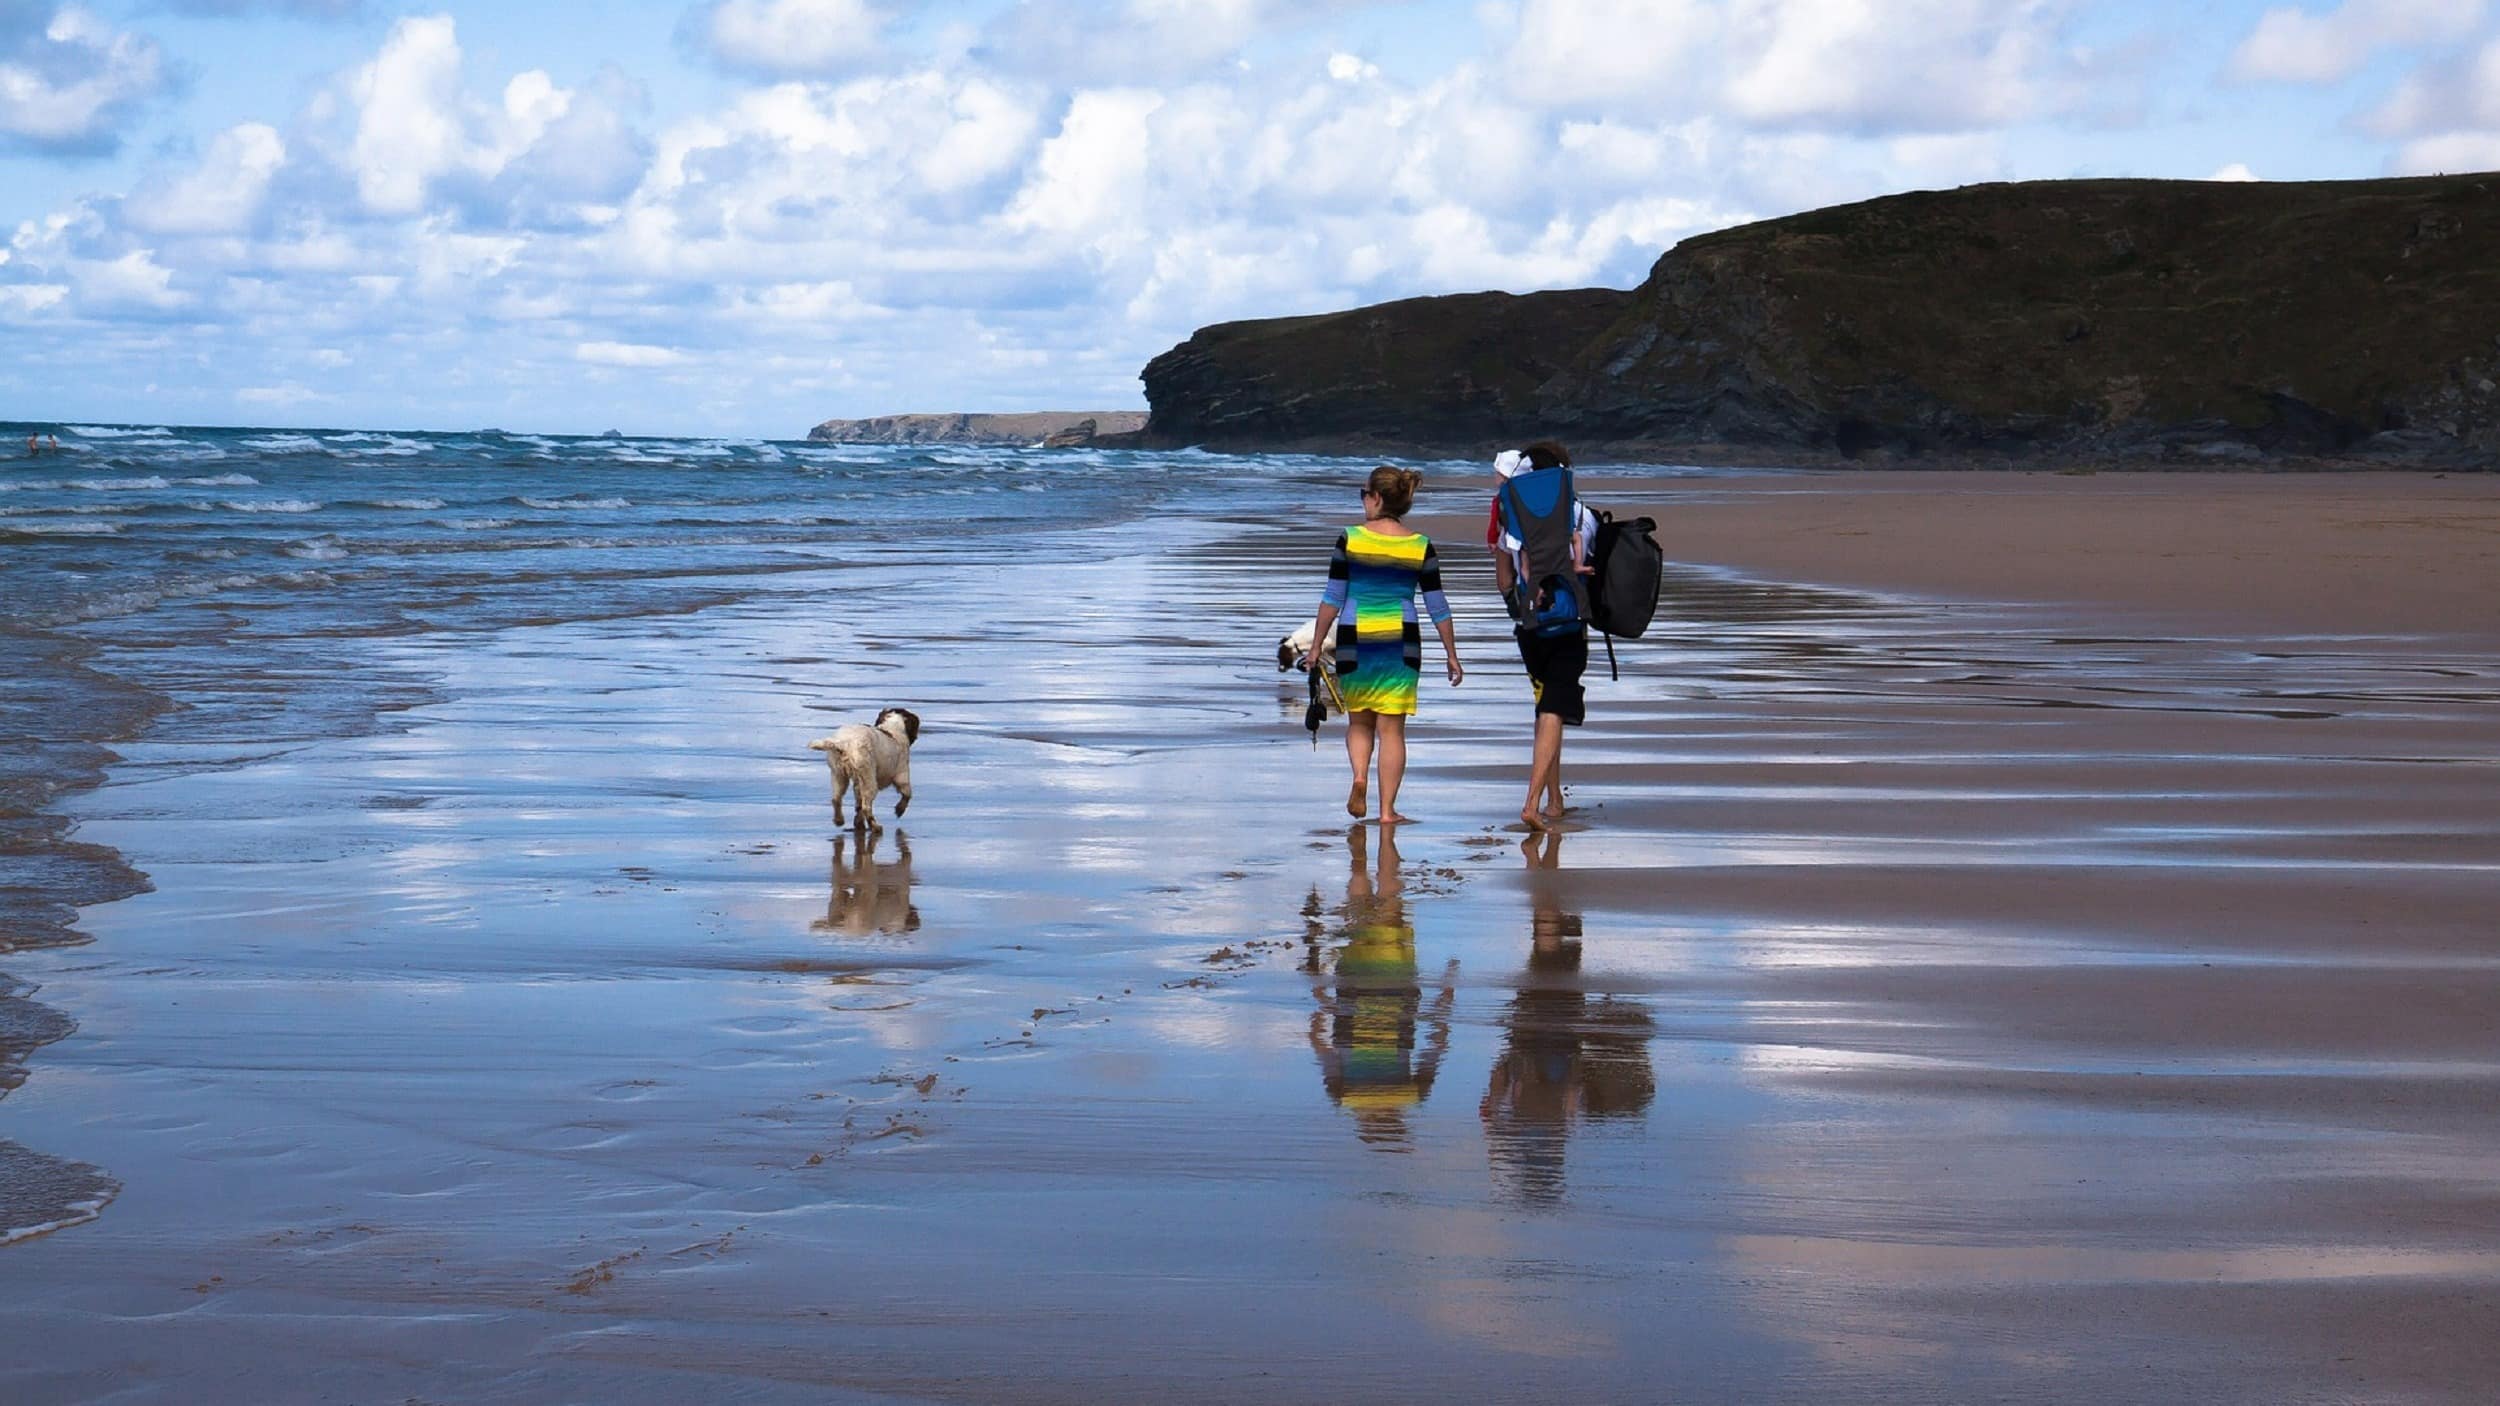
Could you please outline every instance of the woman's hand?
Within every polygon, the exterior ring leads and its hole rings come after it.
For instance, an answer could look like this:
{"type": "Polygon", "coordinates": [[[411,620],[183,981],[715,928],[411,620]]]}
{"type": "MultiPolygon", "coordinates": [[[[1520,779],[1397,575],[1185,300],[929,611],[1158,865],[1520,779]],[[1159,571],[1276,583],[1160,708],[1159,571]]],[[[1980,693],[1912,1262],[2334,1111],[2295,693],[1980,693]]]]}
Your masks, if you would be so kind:
{"type": "Polygon", "coordinates": [[[1451,686],[1458,686],[1464,678],[1464,671],[1455,649],[1446,653],[1445,661],[1448,680],[1451,686]]]}

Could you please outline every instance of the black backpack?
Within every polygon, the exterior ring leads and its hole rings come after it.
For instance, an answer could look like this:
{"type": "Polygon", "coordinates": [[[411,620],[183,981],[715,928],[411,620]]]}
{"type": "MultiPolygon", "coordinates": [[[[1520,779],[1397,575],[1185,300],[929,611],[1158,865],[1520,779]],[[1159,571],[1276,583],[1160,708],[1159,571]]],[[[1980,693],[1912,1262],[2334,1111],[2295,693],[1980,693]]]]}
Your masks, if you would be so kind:
{"type": "Polygon", "coordinates": [[[1619,520],[1601,510],[1589,557],[1593,571],[1589,584],[1592,623],[1606,636],[1611,676],[1620,679],[1612,648],[1613,637],[1640,638],[1653,621],[1659,597],[1663,571],[1663,550],[1654,535],[1656,521],[1646,517],[1619,520]]]}

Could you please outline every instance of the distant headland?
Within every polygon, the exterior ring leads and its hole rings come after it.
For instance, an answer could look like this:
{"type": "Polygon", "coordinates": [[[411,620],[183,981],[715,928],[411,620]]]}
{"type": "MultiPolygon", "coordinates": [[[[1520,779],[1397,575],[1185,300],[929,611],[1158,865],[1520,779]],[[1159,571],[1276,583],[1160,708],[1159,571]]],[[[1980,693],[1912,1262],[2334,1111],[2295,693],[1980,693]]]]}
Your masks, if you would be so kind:
{"type": "Polygon", "coordinates": [[[1066,447],[1083,446],[1100,436],[1133,434],[1144,429],[1147,415],[1139,411],[1044,412],[997,414],[959,413],[908,414],[822,422],[809,431],[809,440],[845,443],[934,443],[1066,447]]]}
{"type": "Polygon", "coordinates": [[[2047,459],[2214,466],[2327,462],[2483,469],[2500,463],[2500,173],[2368,181],[2252,184],[2133,180],[2012,183],[1896,195],[1695,236],[1664,253],[1640,287],[1418,298],[1327,314],[1206,326],[1142,370],[1150,414],[1134,445],[1353,452],[1473,452],[1543,434],[1601,451],[1702,462],[1950,463],[2047,459]]]}

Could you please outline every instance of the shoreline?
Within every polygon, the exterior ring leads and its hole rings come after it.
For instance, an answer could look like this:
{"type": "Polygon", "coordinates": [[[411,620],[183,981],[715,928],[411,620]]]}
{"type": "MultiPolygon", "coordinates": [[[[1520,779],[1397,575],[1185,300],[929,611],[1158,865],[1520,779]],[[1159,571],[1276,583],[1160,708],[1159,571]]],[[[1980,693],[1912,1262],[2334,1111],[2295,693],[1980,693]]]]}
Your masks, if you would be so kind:
{"type": "Polygon", "coordinates": [[[2468,447],[2319,453],[2281,453],[2235,444],[2229,452],[2202,452],[2185,444],[2103,448],[2050,448],[2027,452],[1944,447],[1920,452],[1873,450],[1854,454],[1811,445],[1749,444],[1718,440],[1576,440],[1563,428],[1522,432],[1516,439],[1429,440],[1387,435],[1336,435],[1291,438],[1179,439],[1146,431],[1098,436],[1087,448],[1159,452],[1201,450],[1239,455],[1306,454],[1333,457],[1489,462],[1494,455],[1533,438],[1556,437],[1570,446],[1583,467],[1695,466],[1707,468],[1841,470],[1869,473],[2223,474],[2249,476],[2343,473],[2448,475],[2500,472],[2500,456],[2468,447]]]}

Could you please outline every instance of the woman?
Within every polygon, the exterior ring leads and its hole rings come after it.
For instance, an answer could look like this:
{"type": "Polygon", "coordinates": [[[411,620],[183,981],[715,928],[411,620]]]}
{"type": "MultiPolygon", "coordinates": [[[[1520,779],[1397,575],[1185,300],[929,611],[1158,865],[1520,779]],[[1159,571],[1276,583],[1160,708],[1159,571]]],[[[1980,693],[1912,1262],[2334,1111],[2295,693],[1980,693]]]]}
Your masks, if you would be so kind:
{"type": "Polygon", "coordinates": [[[1405,721],[1414,712],[1421,667],[1421,638],[1414,598],[1419,590],[1444,647],[1446,675],[1454,687],[1464,678],[1436,557],[1430,539],[1403,526],[1422,474],[1383,465],[1373,470],[1362,492],[1366,521],[1342,531],[1332,554],[1328,582],[1314,626],[1314,640],[1326,639],[1336,629],[1336,677],[1348,715],[1347,748],[1353,776],[1347,812],[1360,819],[1366,814],[1368,777],[1375,749],[1379,757],[1380,820],[1385,826],[1407,822],[1395,805],[1405,763],[1405,721]]]}

